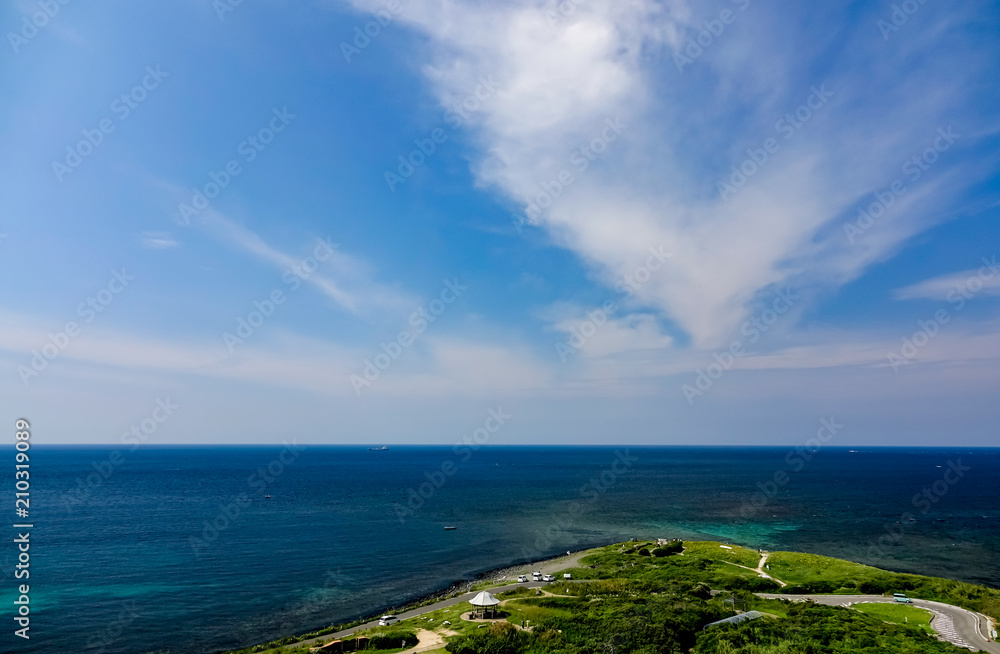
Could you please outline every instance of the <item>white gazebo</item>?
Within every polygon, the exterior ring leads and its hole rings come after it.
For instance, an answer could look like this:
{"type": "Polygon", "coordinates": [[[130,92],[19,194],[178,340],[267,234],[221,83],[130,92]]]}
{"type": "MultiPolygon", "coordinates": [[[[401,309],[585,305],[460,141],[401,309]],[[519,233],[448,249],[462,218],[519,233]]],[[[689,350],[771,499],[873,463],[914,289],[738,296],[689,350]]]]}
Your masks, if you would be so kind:
{"type": "Polygon", "coordinates": [[[492,616],[495,616],[495,607],[501,603],[497,598],[487,591],[483,591],[470,600],[470,604],[473,606],[472,617],[476,617],[485,618],[488,610],[492,616]]]}

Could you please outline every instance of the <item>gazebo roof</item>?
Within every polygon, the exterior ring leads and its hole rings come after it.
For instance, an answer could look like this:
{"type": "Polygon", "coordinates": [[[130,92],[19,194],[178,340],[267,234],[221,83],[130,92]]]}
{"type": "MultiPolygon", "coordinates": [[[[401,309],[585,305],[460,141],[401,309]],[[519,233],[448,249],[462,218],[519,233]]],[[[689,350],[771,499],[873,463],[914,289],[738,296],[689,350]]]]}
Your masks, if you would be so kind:
{"type": "Polygon", "coordinates": [[[493,595],[486,591],[483,591],[470,600],[470,604],[474,606],[497,606],[500,602],[493,595]]]}

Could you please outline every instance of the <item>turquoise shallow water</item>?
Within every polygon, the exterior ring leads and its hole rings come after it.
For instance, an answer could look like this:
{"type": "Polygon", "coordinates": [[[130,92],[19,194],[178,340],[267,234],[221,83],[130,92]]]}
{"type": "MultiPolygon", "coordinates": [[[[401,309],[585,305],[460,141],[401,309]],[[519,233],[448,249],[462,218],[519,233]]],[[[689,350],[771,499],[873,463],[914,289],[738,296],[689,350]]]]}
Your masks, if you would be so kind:
{"type": "MultiPolygon", "coordinates": [[[[110,450],[37,448],[32,463],[32,640],[26,643],[7,630],[0,636],[3,652],[213,652],[247,645],[371,613],[492,568],[631,537],[672,536],[723,539],[751,546],[816,552],[907,571],[953,577],[1000,587],[1000,450],[874,449],[856,453],[826,447],[800,467],[784,448],[630,448],[560,448],[485,448],[474,452],[435,447],[394,447],[384,452],[369,452],[363,447],[315,447],[290,456],[279,448],[149,448],[124,453],[124,462],[107,477],[93,474],[108,458],[110,450]],[[945,481],[950,460],[970,469],[945,481]],[[913,500],[926,487],[933,499],[913,500]]],[[[13,545],[0,552],[3,606],[13,607],[13,545]]]]}

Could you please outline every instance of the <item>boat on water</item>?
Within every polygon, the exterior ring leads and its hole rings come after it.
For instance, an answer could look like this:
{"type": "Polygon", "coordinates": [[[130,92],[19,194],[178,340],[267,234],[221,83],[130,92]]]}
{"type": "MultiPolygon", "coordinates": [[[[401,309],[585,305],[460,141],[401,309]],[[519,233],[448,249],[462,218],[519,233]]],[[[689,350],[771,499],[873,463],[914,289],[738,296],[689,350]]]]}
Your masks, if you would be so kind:
{"type": "Polygon", "coordinates": [[[369,452],[370,451],[385,451],[389,449],[386,445],[381,446],[383,447],[371,447],[367,448],[369,452]]]}
{"type": "Polygon", "coordinates": [[[455,530],[458,528],[455,526],[447,526],[443,528],[446,530],[455,530]]]}

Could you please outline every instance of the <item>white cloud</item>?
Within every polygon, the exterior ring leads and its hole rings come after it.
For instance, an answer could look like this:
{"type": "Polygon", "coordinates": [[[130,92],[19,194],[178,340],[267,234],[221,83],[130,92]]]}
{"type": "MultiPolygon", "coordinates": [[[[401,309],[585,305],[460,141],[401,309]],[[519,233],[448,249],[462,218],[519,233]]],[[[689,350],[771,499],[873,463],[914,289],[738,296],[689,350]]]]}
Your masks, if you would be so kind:
{"type": "Polygon", "coordinates": [[[144,232],[140,242],[145,247],[155,249],[167,249],[177,247],[180,243],[172,237],[168,232],[144,232]]]}
{"type": "MultiPolygon", "coordinates": [[[[845,29],[841,63],[810,78],[805,68],[830,56],[810,34],[789,29],[810,22],[787,7],[770,16],[768,7],[752,3],[705,54],[680,74],[670,56],[684,44],[685,27],[712,17],[681,2],[589,0],[553,24],[549,19],[560,5],[554,0],[523,0],[501,4],[467,3],[448,0],[412,0],[398,18],[430,36],[432,55],[424,70],[442,104],[447,107],[474,92],[481,75],[494,75],[501,86],[472,116],[470,130],[482,149],[473,166],[479,181],[523,206],[564,168],[576,176],[542,216],[539,223],[557,243],[578,253],[609,286],[636,266],[652,242],[675,253],[663,272],[639,290],[639,299],[686,329],[696,347],[710,348],[725,342],[759,298],[775,286],[831,288],[852,280],[873,263],[893,255],[907,239],[941,219],[953,196],[982,170],[944,177],[950,163],[914,182],[900,170],[907,158],[931,144],[941,129],[965,117],[966,81],[979,73],[981,58],[941,41],[948,33],[914,24],[887,45],[869,23],[854,16],[857,30],[845,29]],[[850,243],[842,228],[857,207],[897,179],[906,180],[907,190],[863,236],[850,243]],[[715,183],[771,136],[781,147],[735,196],[722,200],[715,183]],[[601,134],[606,120],[617,118],[628,125],[621,139],[584,171],[572,170],[569,155],[601,134]],[[775,122],[804,104],[816,87],[834,92],[786,142],[775,122]],[[909,62],[917,45],[937,52],[918,69],[909,62]],[[762,42],[763,29],[783,36],[762,42]]],[[[353,0],[355,7],[378,10],[378,0],[353,0]]]]}
{"type": "Polygon", "coordinates": [[[895,291],[894,296],[901,300],[920,299],[943,300],[962,297],[969,299],[977,295],[1000,295],[1000,267],[995,254],[992,259],[983,258],[984,265],[980,268],[939,276],[895,291]]]}

